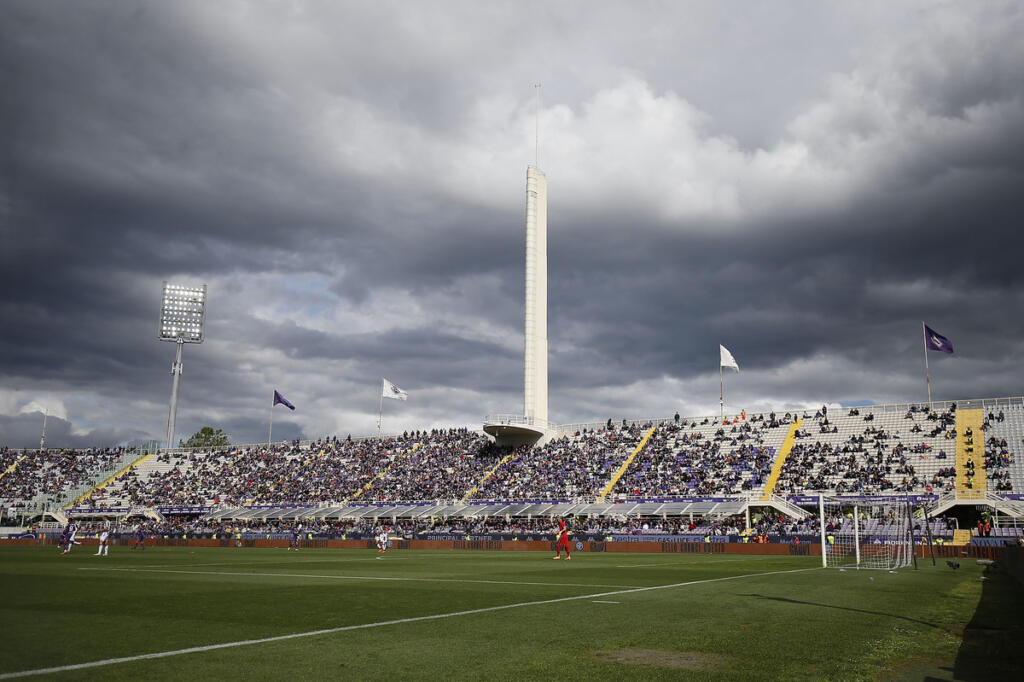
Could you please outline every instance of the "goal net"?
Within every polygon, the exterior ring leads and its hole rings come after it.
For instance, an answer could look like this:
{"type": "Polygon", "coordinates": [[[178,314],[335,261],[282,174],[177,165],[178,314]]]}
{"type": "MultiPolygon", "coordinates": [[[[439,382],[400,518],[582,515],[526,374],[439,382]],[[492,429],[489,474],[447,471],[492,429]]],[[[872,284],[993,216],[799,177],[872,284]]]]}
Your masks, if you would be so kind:
{"type": "Polygon", "coordinates": [[[844,498],[819,496],[819,509],[823,567],[867,569],[896,569],[909,566],[913,558],[913,526],[910,502],[907,497],[895,496],[880,498],[844,498]]]}

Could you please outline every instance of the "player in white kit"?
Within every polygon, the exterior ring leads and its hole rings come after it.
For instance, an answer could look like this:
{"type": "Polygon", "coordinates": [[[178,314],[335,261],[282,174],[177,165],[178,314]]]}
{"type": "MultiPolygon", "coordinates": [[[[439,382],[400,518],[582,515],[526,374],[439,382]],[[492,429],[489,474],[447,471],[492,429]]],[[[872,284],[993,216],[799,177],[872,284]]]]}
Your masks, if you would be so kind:
{"type": "Polygon", "coordinates": [[[104,518],[99,540],[100,540],[96,556],[104,555],[105,557],[109,552],[109,548],[111,528],[111,523],[109,519],[104,518]]]}

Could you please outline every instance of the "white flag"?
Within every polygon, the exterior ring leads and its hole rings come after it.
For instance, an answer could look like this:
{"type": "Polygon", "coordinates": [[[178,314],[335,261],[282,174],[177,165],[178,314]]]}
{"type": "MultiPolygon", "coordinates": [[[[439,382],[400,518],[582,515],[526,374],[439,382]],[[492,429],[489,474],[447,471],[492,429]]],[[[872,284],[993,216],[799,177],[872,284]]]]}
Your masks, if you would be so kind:
{"type": "Polygon", "coordinates": [[[408,397],[408,393],[396,386],[387,379],[382,377],[382,397],[387,398],[405,401],[408,397]]]}
{"type": "Polygon", "coordinates": [[[724,368],[730,368],[739,373],[739,368],[737,362],[728,349],[721,345],[720,346],[720,365],[724,368]]]}

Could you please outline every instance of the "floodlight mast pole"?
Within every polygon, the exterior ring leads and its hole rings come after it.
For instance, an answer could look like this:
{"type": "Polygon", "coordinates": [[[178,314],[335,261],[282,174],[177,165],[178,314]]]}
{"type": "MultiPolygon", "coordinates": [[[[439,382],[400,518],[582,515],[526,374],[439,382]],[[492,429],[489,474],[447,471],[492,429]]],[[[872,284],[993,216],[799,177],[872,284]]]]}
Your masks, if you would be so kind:
{"type": "Polygon", "coordinates": [[[171,450],[175,431],[176,414],[180,379],[183,367],[182,360],[182,351],[184,343],[183,339],[179,337],[176,341],[176,357],[171,369],[171,373],[173,377],[172,387],[165,445],[166,450],[171,450]]]}
{"type": "Polygon", "coordinates": [[[176,356],[171,368],[173,380],[166,435],[165,450],[169,451],[173,446],[174,442],[176,416],[180,379],[183,369],[182,360],[182,351],[184,343],[202,343],[204,339],[204,330],[205,308],[207,288],[205,284],[200,287],[192,287],[172,285],[165,281],[163,285],[163,290],[158,340],[176,343],[176,356]]]}

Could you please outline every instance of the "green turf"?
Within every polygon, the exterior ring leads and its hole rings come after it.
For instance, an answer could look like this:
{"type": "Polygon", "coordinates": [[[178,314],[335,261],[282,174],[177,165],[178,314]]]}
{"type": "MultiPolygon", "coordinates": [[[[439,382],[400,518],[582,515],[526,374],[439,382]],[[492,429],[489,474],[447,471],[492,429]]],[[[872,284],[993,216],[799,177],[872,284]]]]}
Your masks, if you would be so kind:
{"type": "Polygon", "coordinates": [[[552,561],[547,553],[391,551],[381,560],[374,551],[228,548],[150,548],[144,552],[115,547],[109,557],[96,557],[85,547],[63,557],[52,547],[0,548],[4,645],[0,650],[0,674],[246,640],[519,604],[514,608],[392,624],[55,673],[48,676],[63,679],[247,679],[653,679],[1010,679],[1024,664],[1019,643],[1024,631],[1017,617],[1024,605],[1021,587],[1006,576],[965,562],[959,571],[923,562],[920,570],[882,571],[821,570],[819,560],[806,557],[577,553],[571,563],[552,561]],[[536,604],[568,597],[584,598],[536,604]]]}

